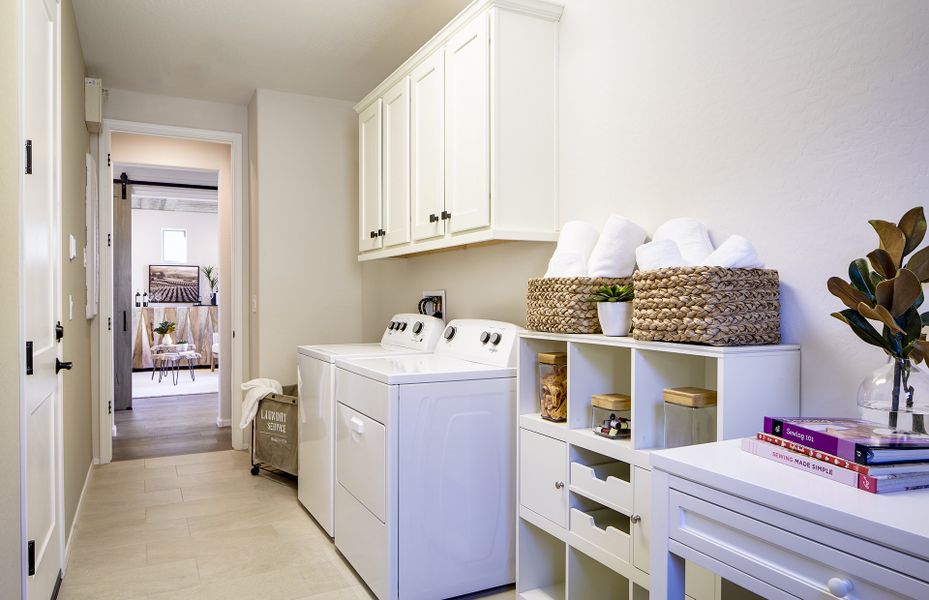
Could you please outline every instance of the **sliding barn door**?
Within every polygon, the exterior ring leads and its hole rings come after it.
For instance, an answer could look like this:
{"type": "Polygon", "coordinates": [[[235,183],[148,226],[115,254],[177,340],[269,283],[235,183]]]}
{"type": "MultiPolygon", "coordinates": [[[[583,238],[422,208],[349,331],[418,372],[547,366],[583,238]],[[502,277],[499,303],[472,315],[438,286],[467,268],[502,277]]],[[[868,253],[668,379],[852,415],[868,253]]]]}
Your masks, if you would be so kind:
{"type": "Polygon", "coordinates": [[[127,185],[125,189],[125,199],[123,195],[123,185],[116,182],[113,186],[114,195],[113,204],[114,212],[113,245],[114,270],[113,274],[114,306],[112,324],[114,348],[114,410],[126,410],[132,408],[132,336],[131,327],[134,302],[134,293],[131,287],[131,234],[132,228],[131,187],[127,185]]]}

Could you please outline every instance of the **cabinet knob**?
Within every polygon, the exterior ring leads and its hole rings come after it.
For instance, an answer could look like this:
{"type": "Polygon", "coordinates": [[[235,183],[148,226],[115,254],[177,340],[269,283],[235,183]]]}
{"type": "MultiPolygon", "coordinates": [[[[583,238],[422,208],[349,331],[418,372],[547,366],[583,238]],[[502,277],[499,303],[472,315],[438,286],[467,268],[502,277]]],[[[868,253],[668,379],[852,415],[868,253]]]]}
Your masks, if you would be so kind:
{"type": "Polygon", "coordinates": [[[554,485],[555,488],[558,489],[563,489],[565,485],[564,482],[560,481],[556,481],[554,485]]]}
{"type": "Polygon", "coordinates": [[[828,579],[827,586],[831,594],[839,598],[844,598],[853,590],[854,586],[850,580],[842,578],[835,577],[828,579]]]}
{"type": "Polygon", "coordinates": [[[633,514],[630,518],[630,522],[634,524],[638,524],[641,520],[641,516],[637,514],[633,514]]]}
{"type": "Polygon", "coordinates": [[[377,237],[382,237],[386,235],[386,231],[383,229],[378,229],[376,233],[377,235],[377,237]]]}
{"type": "Polygon", "coordinates": [[[446,220],[450,219],[452,215],[447,211],[443,210],[441,214],[441,218],[442,220],[446,220]]]}
{"type": "Polygon", "coordinates": [[[429,222],[432,223],[437,222],[440,220],[437,214],[430,214],[429,217],[429,222]]]}
{"type": "Polygon", "coordinates": [[[374,231],[372,231],[368,233],[371,239],[372,237],[372,239],[377,237],[377,233],[374,231]]]}

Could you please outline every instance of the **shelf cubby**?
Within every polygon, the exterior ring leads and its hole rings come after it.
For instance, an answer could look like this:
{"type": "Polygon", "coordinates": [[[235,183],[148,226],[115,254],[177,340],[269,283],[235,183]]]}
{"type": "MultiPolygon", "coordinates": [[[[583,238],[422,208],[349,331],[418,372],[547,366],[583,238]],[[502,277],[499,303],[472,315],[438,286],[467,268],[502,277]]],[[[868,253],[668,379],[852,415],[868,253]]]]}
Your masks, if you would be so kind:
{"type": "Polygon", "coordinates": [[[565,542],[524,520],[520,520],[518,528],[518,557],[517,568],[518,574],[517,593],[520,600],[565,600],[566,577],[565,542]]]}
{"type": "Polygon", "coordinates": [[[632,352],[629,348],[603,345],[572,343],[568,344],[568,424],[571,429],[588,429],[594,427],[591,418],[591,396],[599,394],[622,393],[627,395],[631,393],[632,352]]]}
{"type": "Polygon", "coordinates": [[[521,423],[526,422],[525,426],[545,435],[550,435],[564,439],[564,432],[568,427],[566,423],[557,423],[540,418],[540,385],[537,368],[538,362],[538,352],[567,352],[568,348],[567,342],[559,340],[520,338],[518,352],[518,373],[532,373],[530,377],[520,377],[518,381],[518,411],[521,423]]]}
{"type": "Polygon", "coordinates": [[[568,597],[572,599],[585,599],[628,598],[630,582],[627,578],[614,571],[583,553],[573,548],[568,548],[568,597]]]}

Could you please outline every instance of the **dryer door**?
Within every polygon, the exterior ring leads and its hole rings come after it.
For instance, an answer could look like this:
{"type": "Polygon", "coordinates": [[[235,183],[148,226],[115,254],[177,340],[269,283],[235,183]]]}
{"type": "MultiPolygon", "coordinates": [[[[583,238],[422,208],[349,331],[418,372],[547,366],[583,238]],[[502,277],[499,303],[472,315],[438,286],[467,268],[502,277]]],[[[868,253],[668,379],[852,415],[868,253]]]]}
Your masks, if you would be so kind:
{"type": "Polygon", "coordinates": [[[514,558],[515,542],[515,377],[400,386],[399,411],[399,597],[404,598],[447,598],[511,583],[515,580],[514,558]]]}
{"type": "Polygon", "coordinates": [[[386,430],[384,425],[339,402],[338,407],[337,444],[337,464],[338,482],[384,524],[386,521],[386,430]]]}

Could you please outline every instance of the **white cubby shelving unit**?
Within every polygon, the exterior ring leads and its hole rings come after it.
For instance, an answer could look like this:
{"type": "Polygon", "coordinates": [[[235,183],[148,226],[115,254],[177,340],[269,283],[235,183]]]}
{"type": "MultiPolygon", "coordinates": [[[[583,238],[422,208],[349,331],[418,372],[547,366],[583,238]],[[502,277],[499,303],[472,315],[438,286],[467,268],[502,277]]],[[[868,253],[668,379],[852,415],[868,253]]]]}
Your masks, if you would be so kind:
{"type": "MultiPolygon", "coordinates": [[[[518,343],[518,485],[517,594],[521,600],[592,600],[604,598],[648,599],[650,504],[650,451],[664,448],[663,392],[667,388],[693,386],[717,390],[717,440],[755,435],[762,425],[763,415],[800,415],[800,347],[795,345],[724,347],[636,341],[632,338],[523,332],[518,343]],[[537,354],[541,352],[566,352],[568,357],[567,422],[555,423],[540,418],[537,354]],[[613,440],[595,435],[591,421],[591,395],[622,392],[631,396],[632,435],[629,439],[613,440]]],[[[719,600],[721,583],[711,573],[687,565],[687,595],[695,600],[719,600]]]]}

